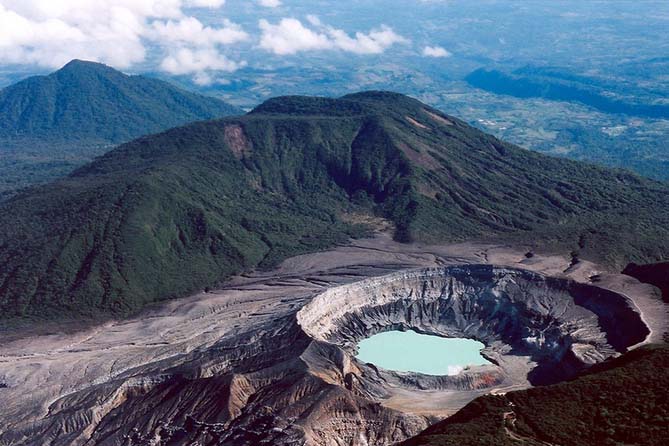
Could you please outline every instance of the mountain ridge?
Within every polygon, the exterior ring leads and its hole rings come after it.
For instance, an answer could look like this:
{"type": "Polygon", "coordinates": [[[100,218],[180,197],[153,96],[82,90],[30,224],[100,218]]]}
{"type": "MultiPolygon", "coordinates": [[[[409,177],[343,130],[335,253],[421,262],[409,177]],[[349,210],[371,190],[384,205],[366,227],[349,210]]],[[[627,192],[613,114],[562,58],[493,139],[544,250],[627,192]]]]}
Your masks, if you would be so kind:
{"type": "Polygon", "coordinates": [[[504,143],[409,97],[387,92],[368,92],[337,99],[295,97],[272,99],[244,116],[195,123],[131,141],[102,156],[62,180],[24,192],[0,206],[0,305],[5,321],[79,316],[129,315],[152,302],[188,294],[255,267],[271,267],[289,256],[319,250],[369,233],[370,229],[349,216],[361,214],[385,218],[394,224],[394,237],[400,241],[442,242],[495,239],[601,259],[610,264],[661,259],[669,246],[668,186],[627,173],[545,156],[504,143]]]}

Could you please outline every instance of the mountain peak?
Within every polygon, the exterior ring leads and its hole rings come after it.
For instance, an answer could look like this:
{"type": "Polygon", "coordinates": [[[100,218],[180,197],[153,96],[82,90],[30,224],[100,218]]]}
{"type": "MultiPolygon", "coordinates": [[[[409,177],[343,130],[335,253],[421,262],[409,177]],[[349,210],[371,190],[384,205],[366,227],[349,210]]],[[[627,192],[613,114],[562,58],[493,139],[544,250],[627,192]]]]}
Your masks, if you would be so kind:
{"type": "Polygon", "coordinates": [[[81,59],[73,59],[64,65],[61,69],[64,69],[70,67],[85,66],[108,67],[106,64],[94,61],[85,60],[81,59]]]}
{"type": "Polygon", "coordinates": [[[88,70],[104,72],[113,72],[117,73],[122,74],[121,72],[105,64],[97,62],[77,59],[73,59],[65,65],[60,69],[53,74],[56,74],[66,72],[78,72],[84,70],[88,70]]]}
{"type": "Polygon", "coordinates": [[[298,96],[281,96],[266,101],[251,111],[251,114],[274,115],[315,116],[319,115],[330,116],[347,116],[360,114],[365,110],[359,105],[352,101],[345,101],[336,98],[322,97],[298,96]]]}
{"type": "Polygon", "coordinates": [[[241,114],[241,111],[216,98],[204,96],[186,91],[166,82],[141,76],[129,76],[102,63],[74,59],[49,76],[35,76],[8,87],[0,92],[0,138],[14,138],[25,137],[45,139],[49,142],[67,140],[117,143],[194,121],[211,119],[233,114],[241,114]]]}
{"type": "Polygon", "coordinates": [[[383,90],[369,90],[346,95],[341,98],[341,99],[357,101],[370,101],[386,103],[399,102],[411,102],[415,104],[421,105],[420,102],[404,94],[396,92],[383,90]]]}

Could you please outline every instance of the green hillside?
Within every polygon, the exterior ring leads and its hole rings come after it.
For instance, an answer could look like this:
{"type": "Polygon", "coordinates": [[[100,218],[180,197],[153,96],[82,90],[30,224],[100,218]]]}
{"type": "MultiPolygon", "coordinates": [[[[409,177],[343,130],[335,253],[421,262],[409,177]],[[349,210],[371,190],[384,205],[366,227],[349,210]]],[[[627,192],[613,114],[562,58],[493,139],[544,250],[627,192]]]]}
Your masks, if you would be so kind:
{"type": "Polygon", "coordinates": [[[548,157],[509,145],[407,97],[390,93],[368,92],[337,99],[289,97],[270,100],[246,116],[192,124],[125,144],[54,184],[29,190],[0,205],[0,310],[5,323],[77,315],[88,316],[127,315],[152,302],[183,295],[216,283],[236,272],[273,265],[287,256],[323,249],[365,232],[365,228],[353,223],[355,214],[376,214],[394,222],[396,240],[445,241],[494,238],[536,244],[538,249],[578,250],[585,257],[596,257],[614,263],[662,259],[669,250],[669,187],[627,173],[548,157]]]}
{"type": "Polygon", "coordinates": [[[669,402],[665,385],[669,379],[669,345],[656,345],[641,348],[591,368],[586,374],[572,381],[550,386],[509,393],[503,396],[490,395],[478,398],[451,417],[431,427],[416,437],[405,442],[400,446],[541,446],[554,445],[591,446],[595,445],[658,446],[664,445],[669,437],[669,402]]]}
{"type": "Polygon", "coordinates": [[[50,75],[32,77],[0,90],[0,138],[7,139],[25,137],[36,139],[62,141],[84,140],[117,143],[194,121],[239,114],[238,109],[217,99],[188,92],[166,82],[141,76],[129,76],[102,64],[75,60],[50,75]]]}
{"type": "Polygon", "coordinates": [[[161,131],[190,122],[240,114],[242,111],[220,100],[188,92],[162,81],[141,76],[128,76],[105,65],[75,60],[50,75],[32,77],[0,90],[0,197],[21,188],[59,178],[118,144],[145,135],[161,131]]]}

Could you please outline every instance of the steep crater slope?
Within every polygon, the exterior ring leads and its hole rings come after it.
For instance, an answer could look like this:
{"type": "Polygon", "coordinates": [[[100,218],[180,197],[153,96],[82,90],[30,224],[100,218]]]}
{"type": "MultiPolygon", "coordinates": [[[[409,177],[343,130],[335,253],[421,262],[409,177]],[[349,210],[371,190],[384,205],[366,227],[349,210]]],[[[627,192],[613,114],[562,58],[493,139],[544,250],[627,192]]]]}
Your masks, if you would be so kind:
{"type": "MultiPolygon", "coordinates": [[[[621,294],[517,269],[471,264],[464,264],[461,250],[449,260],[428,256],[416,258],[416,252],[392,261],[387,251],[363,250],[379,261],[359,265],[353,260],[317,274],[288,272],[273,278],[243,280],[220,294],[207,293],[187,302],[173,302],[159,316],[115,325],[75,342],[65,342],[57,353],[45,360],[39,355],[19,356],[11,366],[0,363],[0,395],[6,407],[0,418],[8,428],[0,429],[0,445],[95,445],[199,444],[249,446],[259,444],[325,446],[391,445],[415,435],[478,396],[559,380],[645,340],[648,332],[634,306],[621,294]],[[355,345],[359,339],[384,330],[409,328],[443,336],[465,336],[482,340],[487,346],[484,353],[495,364],[471,368],[453,376],[432,376],[383,370],[355,359],[355,345]],[[449,409],[436,412],[423,411],[418,402],[449,409]],[[452,262],[461,266],[413,269],[452,262]],[[361,277],[377,276],[380,268],[392,273],[361,281],[361,277]],[[551,369],[558,358],[568,366],[551,369]]],[[[315,255],[304,264],[309,272],[327,259],[315,255]]]]}
{"type": "MultiPolygon", "coordinates": [[[[352,355],[359,341],[382,331],[412,329],[419,332],[447,337],[461,337],[479,340],[486,345],[483,354],[497,366],[473,367],[464,373],[477,377],[467,381],[471,386],[482,387],[503,384],[546,384],[566,379],[588,366],[625,351],[629,347],[645,340],[649,332],[640,315],[625,297],[613,292],[563,279],[546,277],[529,271],[482,265],[470,265],[402,272],[331,289],[318,296],[297,314],[298,322],[305,332],[314,339],[339,346],[352,355]]],[[[462,377],[432,379],[416,374],[394,374],[396,379],[385,378],[424,387],[462,386],[462,377]]]]}
{"type": "Polygon", "coordinates": [[[640,281],[646,283],[653,285],[660,289],[665,302],[669,303],[669,262],[662,262],[662,263],[639,265],[633,263],[627,266],[623,271],[624,274],[634,277],[640,281]]]}

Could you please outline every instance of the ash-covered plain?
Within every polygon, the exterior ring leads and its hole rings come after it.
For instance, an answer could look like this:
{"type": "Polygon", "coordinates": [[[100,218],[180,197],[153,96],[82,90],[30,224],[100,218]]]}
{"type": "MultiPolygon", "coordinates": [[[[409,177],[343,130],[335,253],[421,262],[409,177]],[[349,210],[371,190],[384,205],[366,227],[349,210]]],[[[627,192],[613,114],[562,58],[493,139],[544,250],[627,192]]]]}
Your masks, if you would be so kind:
{"type": "Polygon", "coordinates": [[[666,317],[652,287],[584,261],[571,267],[569,259],[557,256],[524,257],[524,250],[501,246],[468,244],[437,246],[405,245],[380,236],[333,250],[289,259],[274,271],[238,277],[223,289],[175,301],[132,320],[105,324],[80,333],[43,335],[17,339],[0,348],[0,404],[0,445],[32,445],[37,437],[44,445],[77,445],[212,444],[389,445],[409,438],[483,394],[496,393],[567,379],[585,367],[619,354],[636,345],[659,339],[666,330],[666,317]],[[469,368],[455,376],[433,376],[384,370],[355,360],[355,344],[362,338],[390,329],[411,329],[436,335],[474,338],[486,344],[483,354],[494,364],[469,368]]]}

